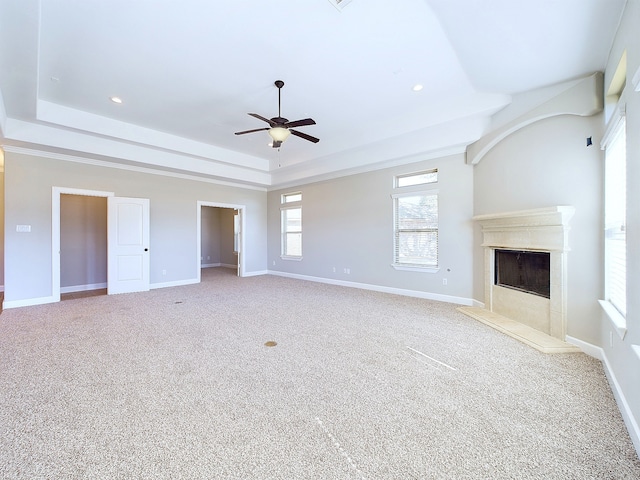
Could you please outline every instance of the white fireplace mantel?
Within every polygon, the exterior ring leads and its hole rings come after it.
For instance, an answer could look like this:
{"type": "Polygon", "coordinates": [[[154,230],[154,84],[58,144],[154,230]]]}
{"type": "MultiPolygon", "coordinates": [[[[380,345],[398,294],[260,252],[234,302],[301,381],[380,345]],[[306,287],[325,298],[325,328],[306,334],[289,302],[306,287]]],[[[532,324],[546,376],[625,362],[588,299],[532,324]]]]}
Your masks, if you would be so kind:
{"type": "Polygon", "coordinates": [[[549,251],[569,251],[568,242],[569,221],[575,212],[575,208],[571,206],[554,206],[545,208],[475,216],[473,219],[479,223],[483,232],[483,241],[482,246],[486,247],[549,251]]]}

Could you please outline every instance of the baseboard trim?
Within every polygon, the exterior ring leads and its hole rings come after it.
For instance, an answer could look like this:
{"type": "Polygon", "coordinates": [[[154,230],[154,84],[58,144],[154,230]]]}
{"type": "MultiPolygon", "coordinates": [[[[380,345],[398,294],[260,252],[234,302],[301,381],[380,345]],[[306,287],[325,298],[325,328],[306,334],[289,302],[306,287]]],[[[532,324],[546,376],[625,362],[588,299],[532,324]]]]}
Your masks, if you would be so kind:
{"type": "Polygon", "coordinates": [[[473,305],[474,299],[440,294],[390,287],[331,279],[290,273],[270,270],[266,273],[273,275],[328,284],[348,287],[394,294],[398,295],[424,299],[469,306],[473,305]]]}
{"type": "Polygon", "coordinates": [[[601,361],[603,361],[603,351],[601,348],[589,343],[567,335],[566,334],[565,339],[566,342],[578,347],[583,352],[588,355],[601,361]]]}
{"type": "Polygon", "coordinates": [[[3,301],[2,309],[8,309],[29,306],[41,305],[44,304],[58,302],[60,299],[53,296],[33,298],[21,300],[7,301],[3,301]]]}
{"type": "Polygon", "coordinates": [[[242,276],[244,277],[248,277],[257,276],[266,275],[270,273],[268,270],[264,270],[262,271],[244,272],[242,276]]]}
{"type": "Polygon", "coordinates": [[[107,288],[107,282],[92,284],[80,285],[70,286],[64,287],[60,287],[60,294],[96,290],[103,289],[107,288]]]}
{"type": "Polygon", "coordinates": [[[195,279],[191,279],[176,281],[150,284],[150,290],[169,287],[182,286],[200,283],[197,278],[195,279]]]}
{"type": "Polygon", "coordinates": [[[602,361],[604,368],[605,374],[608,380],[617,404],[634,446],[637,454],[640,458],[640,427],[627,401],[623,391],[612,369],[604,350],[601,349],[602,361]]]}

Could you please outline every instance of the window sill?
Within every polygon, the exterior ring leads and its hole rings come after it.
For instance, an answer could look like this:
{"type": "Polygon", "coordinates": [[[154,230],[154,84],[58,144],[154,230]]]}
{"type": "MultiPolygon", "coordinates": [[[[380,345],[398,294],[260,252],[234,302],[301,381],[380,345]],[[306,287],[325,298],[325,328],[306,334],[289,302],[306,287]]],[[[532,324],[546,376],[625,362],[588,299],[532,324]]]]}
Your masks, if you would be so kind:
{"type": "Polygon", "coordinates": [[[282,255],[280,258],[283,260],[297,261],[301,261],[303,258],[302,256],[286,256],[282,255]]]}
{"type": "Polygon", "coordinates": [[[620,338],[624,339],[627,331],[626,322],[625,318],[610,302],[603,300],[598,300],[599,303],[604,312],[614,327],[620,338]]]}
{"type": "Polygon", "coordinates": [[[413,266],[398,264],[390,264],[395,269],[401,271],[410,271],[426,273],[436,273],[439,271],[439,267],[423,267],[413,266]]]}

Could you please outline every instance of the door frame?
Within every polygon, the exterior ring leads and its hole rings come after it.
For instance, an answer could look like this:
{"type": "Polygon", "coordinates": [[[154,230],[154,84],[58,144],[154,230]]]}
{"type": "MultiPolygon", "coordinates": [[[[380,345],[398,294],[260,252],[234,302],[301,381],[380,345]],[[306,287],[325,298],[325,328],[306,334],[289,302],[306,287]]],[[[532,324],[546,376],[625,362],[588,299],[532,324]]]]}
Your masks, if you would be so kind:
{"type": "Polygon", "coordinates": [[[245,243],[244,239],[245,223],[245,212],[246,206],[238,204],[230,204],[217,202],[197,201],[197,226],[196,230],[197,244],[196,252],[197,278],[197,282],[201,283],[201,257],[202,247],[201,243],[202,238],[201,223],[202,207],[208,207],[223,208],[236,210],[238,212],[240,219],[240,236],[239,241],[240,249],[238,253],[238,276],[242,278],[245,274],[245,264],[244,260],[245,254],[245,243]]]}
{"type": "Polygon", "coordinates": [[[52,298],[53,302],[60,302],[60,271],[61,267],[60,260],[60,251],[61,245],[60,238],[61,208],[60,206],[62,194],[99,197],[110,197],[115,196],[114,192],[91,190],[54,186],[52,189],[52,243],[52,253],[51,257],[52,271],[52,298]]]}

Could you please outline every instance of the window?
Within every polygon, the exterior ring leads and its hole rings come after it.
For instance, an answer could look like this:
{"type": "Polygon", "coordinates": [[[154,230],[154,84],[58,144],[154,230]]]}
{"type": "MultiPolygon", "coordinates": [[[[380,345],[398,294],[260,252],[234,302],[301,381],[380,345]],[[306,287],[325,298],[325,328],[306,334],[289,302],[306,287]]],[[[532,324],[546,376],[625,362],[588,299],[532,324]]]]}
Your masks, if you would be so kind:
{"type": "Polygon", "coordinates": [[[400,188],[405,187],[417,185],[421,185],[433,183],[437,183],[437,168],[432,170],[416,173],[409,174],[399,175],[395,177],[395,186],[400,188]]]}
{"type": "Polygon", "coordinates": [[[438,197],[437,192],[416,192],[407,194],[394,195],[394,266],[425,268],[437,268],[438,264],[438,197]]]}
{"type": "Polygon", "coordinates": [[[285,194],[281,196],[281,202],[283,206],[281,209],[281,229],[282,233],[281,246],[281,254],[282,258],[293,259],[302,259],[302,208],[300,204],[302,199],[302,194],[298,191],[297,193],[285,194]]]}
{"type": "Polygon", "coordinates": [[[298,192],[297,193],[283,194],[281,198],[281,203],[285,204],[299,202],[302,200],[302,193],[298,192]]]}
{"type": "Polygon", "coordinates": [[[423,171],[395,176],[394,181],[395,190],[402,193],[393,194],[394,222],[394,254],[393,267],[399,269],[414,269],[425,271],[437,269],[438,265],[438,191],[432,188],[438,181],[438,169],[432,169],[423,171]]]}
{"type": "Polygon", "coordinates": [[[605,151],[605,300],[611,304],[622,316],[626,316],[626,124],[624,116],[619,116],[610,128],[603,142],[605,151]]]}

